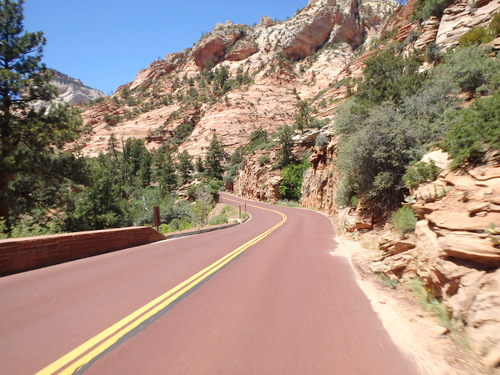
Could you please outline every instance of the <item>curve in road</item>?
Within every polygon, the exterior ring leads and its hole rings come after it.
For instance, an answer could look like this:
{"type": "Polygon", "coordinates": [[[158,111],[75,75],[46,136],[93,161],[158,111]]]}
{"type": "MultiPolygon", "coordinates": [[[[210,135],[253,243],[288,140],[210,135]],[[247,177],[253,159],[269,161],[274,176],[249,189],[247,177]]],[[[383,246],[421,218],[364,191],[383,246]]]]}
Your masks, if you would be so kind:
{"type": "Polygon", "coordinates": [[[278,207],[244,200],[224,194],[223,199],[237,206],[246,202],[252,218],[245,224],[220,231],[152,244],[11,276],[0,278],[0,366],[5,374],[62,373],[119,374],[284,374],[418,374],[418,368],[396,348],[356,282],[347,259],[337,251],[333,227],[328,217],[309,210],[278,207]]]}

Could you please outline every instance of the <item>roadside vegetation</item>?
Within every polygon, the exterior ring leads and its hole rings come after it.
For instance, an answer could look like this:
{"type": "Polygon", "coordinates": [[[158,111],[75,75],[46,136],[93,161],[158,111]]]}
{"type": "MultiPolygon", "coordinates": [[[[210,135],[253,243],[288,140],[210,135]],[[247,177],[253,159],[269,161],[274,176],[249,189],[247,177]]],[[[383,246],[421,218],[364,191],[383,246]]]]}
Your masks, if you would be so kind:
{"type": "Polygon", "coordinates": [[[404,57],[397,53],[397,45],[390,45],[367,60],[363,76],[354,95],[340,107],[334,125],[336,133],[339,137],[337,166],[339,170],[340,184],[337,193],[337,203],[341,206],[348,206],[355,202],[382,212],[396,210],[410,189],[421,182],[434,180],[439,173],[435,166],[419,164],[421,157],[428,151],[438,146],[448,151],[453,159],[452,168],[459,168],[482,161],[487,151],[500,149],[500,131],[498,125],[500,118],[500,62],[497,56],[487,47],[476,44],[458,48],[454,51],[440,54],[439,59],[441,63],[429,70],[420,74],[419,69],[425,58],[416,52],[404,57]],[[465,99],[470,105],[460,105],[465,99]]]}
{"type": "MultiPolygon", "coordinates": [[[[85,135],[78,109],[62,106],[34,111],[31,105],[41,99],[49,101],[55,97],[55,88],[48,84],[51,72],[40,63],[45,42],[42,32],[22,34],[22,1],[4,1],[1,9],[0,28],[8,37],[0,50],[0,57],[5,63],[1,73],[5,78],[1,83],[0,121],[2,128],[0,170],[0,236],[24,236],[147,224],[153,222],[153,206],[160,206],[162,226],[167,231],[225,221],[225,216],[209,219],[208,214],[224,184],[233,182],[247,157],[258,150],[276,151],[275,160],[266,154],[258,158],[258,165],[279,170],[283,179],[278,190],[286,202],[300,202],[303,176],[309,165],[308,158],[295,155],[292,138],[295,133],[324,126],[324,122],[315,119],[315,105],[326,106],[320,95],[311,100],[301,99],[298,92],[294,124],[281,126],[273,135],[259,127],[251,134],[248,143],[240,146],[230,156],[224,149],[224,140],[214,135],[205,155],[195,158],[186,151],[179,152],[179,145],[189,139],[199,120],[202,106],[207,103],[229,103],[229,91],[252,84],[252,77],[241,70],[232,75],[226,65],[207,66],[193,77],[166,74],[137,88],[124,87],[116,95],[99,100],[126,110],[122,115],[107,113],[105,119],[110,129],[121,121],[132,119],[149,110],[174,103],[180,105],[151,136],[159,136],[164,142],[156,151],[147,150],[144,140],[132,139],[123,140],[111,133],[106,151],[95,157],[84,157],[78,148],[63,151],[63,145],[85,135]],[[162,93],[161,87],[168,80],[176,95],[162,93]]],[[[362,206],[389,213],[397,210],[410,189],[422,182],[434,180],[439,172],[435,166],[418,163],[423,154],[437,145],[452,154],[454,169],[480,163],[488,152],[500,149],[500,64],[498,56],[483,44],[500,33],[500,14],[495,14],[487,28],[472,30],[463,37],[457,50],[445,52],[431,45],[424,54],[417,51],[401,54],[403,44],[392,43],[370,56],[360,79],[348,79],[349,99],[339,107],[333,127],[338,138],[337,163],[339,178],[336,203],[341,206],[362,206]],[[420,72],[424,61],[433,65],[432,69],[420,72]]],[[[420,0],[415,8],[414,19],[425,19],[432,15],[440,15],[449,0],[420,0]]],[[[411,218],[398,218],[403,231],[411,230],[411,218]]]]}

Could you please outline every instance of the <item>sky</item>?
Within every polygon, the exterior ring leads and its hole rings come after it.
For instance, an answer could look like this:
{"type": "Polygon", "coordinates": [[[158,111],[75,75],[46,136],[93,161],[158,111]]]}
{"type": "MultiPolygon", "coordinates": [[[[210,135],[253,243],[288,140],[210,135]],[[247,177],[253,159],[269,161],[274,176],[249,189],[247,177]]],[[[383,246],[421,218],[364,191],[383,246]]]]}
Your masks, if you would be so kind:
{"type": "Polygon", "coordinates": [[[24,29],[29,32],[42,31],[47,40],[43,55],[43,62],[49,67],[82,81],[85,85],[102,91],[107,95],[112,93],[121,85],[132,81],[140,70],[146,67],[155,60],[162,58],[168,53],[177,52],[190,47],[199,40],[203,33],[210,32],[215,24],[229,21],[251,25],[258,23],[261,17],[265,15],[278,20],[285,20],[307,4],[309,0],[255,0],[247,1],[219,0],[24,0],[24,29]]]}

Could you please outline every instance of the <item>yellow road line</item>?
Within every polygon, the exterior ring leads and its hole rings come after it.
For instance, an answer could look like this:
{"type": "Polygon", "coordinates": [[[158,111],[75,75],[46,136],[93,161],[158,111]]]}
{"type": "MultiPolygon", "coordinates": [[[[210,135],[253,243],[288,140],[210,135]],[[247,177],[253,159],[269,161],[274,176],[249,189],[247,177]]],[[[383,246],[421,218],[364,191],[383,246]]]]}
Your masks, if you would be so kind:
{"type": "Polygon", "coordinates": [[[119,341],[123,337],[141,324],[161,311],[184,294],[216,272],[251,246],[260,241],[286,222],[287,217],[280,212],[252,205],[253,207],[277,213],[282,216],[282,220],[277,224],[268,230],[239,247],[191,277],[121,320],[62,357],[43,369],[36,373],[36,375],[61,374],[71,374],[90,362],[119,341]]]}

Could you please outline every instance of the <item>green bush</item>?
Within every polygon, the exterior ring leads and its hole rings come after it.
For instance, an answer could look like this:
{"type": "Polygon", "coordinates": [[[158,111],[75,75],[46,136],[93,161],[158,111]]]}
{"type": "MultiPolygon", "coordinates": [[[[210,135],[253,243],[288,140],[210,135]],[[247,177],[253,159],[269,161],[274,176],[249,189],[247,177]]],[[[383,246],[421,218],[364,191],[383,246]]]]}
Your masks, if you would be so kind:
{"type": "Polygon", "coordinates": [[[406,57],[397,54],[390,48],[386,48],[384,51],[377,52],[366,60],[363,72],[363,79],[358,85],[358,89],[354,95],[358,101],[363,101],[372,104],[380,104],[386,101],[390,101],[396,103],[401,103],[404,98],[410,95],[419,89],[423,80],[424,75],[419,73],[418,69],[420,65],[417,54],[413,53],[406,57]]]}
{"type": "Polygon", "coordinates": [[[270,156],[268,155],[260,155],[257,160],[259,165],[261,167],[270,162],[270,156]]]}
{"type": "Polygon", "coordinates": [[[472,45],[466,47],[457,49],[454,53],[449,53],[444,56],[444,63],[440,65],[436,68],[436,75],[441,77],[443,82],[446,81],[456,83],[461,91],[484,94],[493,93],[500,87],[500,61],[497,59],[492,59],[489,55],[491,50],[484,46],[472,45]]]}
{"type": "Polygon", "coordinates": [[[391,206],[400,202],[404,196],[405,188],[400,182],[407,165],[421,156],[418,127],[414,124],[408,123],[394,105],[387,103],[375,107],[364,109],[357,106],[341,110],[354,111],[351,116],[344,113],[337,118],[338,131],[346,132],[339,138],[337,164],[341,183],[337,191],[337,202],[343,206],[348,206],[351,201],[351,197],[355,195],[364,203],[372,202],[374,206],[381,208],[391,206]],[[364,116],[359,116],[360,109],[367,112],[364,116]]]}
{"type": "Polygon", "coordinates": [[[222,213],[210,219],[209,224],[212,225],[219,225],[228,223],[229,219],[227,215],[222,213]]]}
{"type": "Polygon", "coordinates": [[[395,227],[399,231],[403,234],[410,232],[415,230],[415,225],[418,219],[414,215],[413,210],[409,207],[403,207],[399,209],[391,216],[390,221],[395,227]]]}
{"type": "Polygon", "coordinates": [[[225,205],[221,210],[221,214],[231,215],[236,212],[236,208],[230,205],[225,205]]]}
{"type": "Polygon", "coordinates": [[[500,34],[500,12],[498,12],[494,14],[489,24],[488,29],[490,33],[491,36],[494,37],[500,34]]]}
{"type": "Polygon", "coordinates": [[[406,171],[402,178],[403,182],[407,188],[415,188],[419,185],[424,182],[435,181],[442,169],[436,166],[433,160],[429,163],[421,162],[415,163],[411,163],[406,169],[406,171]]]}
{"type": "Polygon", "coordinates": [[[481,161],[487,149],[500,150],[500,92],[490,97],[480,98],[475,100],[469,107],[460,111],[456,117],[451,129],[447,134],[442,145],[445,150],[449,152],[454,160],[449,167],[456,168],[463,165],[468,162],[475,163],[481,161]]]}
{"type": "Polygon", "coordinates": [[[448,329],[453,332],[457,327],[457,321],[452,320],[449,312],[444,305],[439,302],[436,297],[426,291],[419,278],[414,278],[408,281],[410,290],[417,302],[421,307],[424,311],[428,312],[435,317],[442,326],[448,329]]]}
{"type": "Polygon", "coordinates": [[[466,33],[460,37],[459,42],[460,47],[465,47],[467,46],[484,44],[489,42],[494,39],[490,34],[485,28],[479,26],[471,29],[466,33]]]}
{"type": "Polygon", "coordinates": [[[305,159],[302,163],[298,165],[290,164],[283,168],[281,172],[282,180],[279,187],[279,191],[283,198],[286,199],[296,201],[300,200],[301,196],[301,190],[302,186],[303,176],[307,168],[309,168],[309,161],[305,159]]]}
{"type": "Polygon", "coordinates": [[[259,127],[259,128],[252,132],[250,136],[250,140],[249,145],[251,150],[255,151],[261,149],[266,148],[269,143],[268,133],[261,127],[259,127]]]}
{"type": "Polygon", "coordinates": [[[419,0],[415,6],[412,16],[412,19],[422,21],[426,20],[432,16],[440,18],[446,8],[453,3],[453,0],[419,0]]]}

